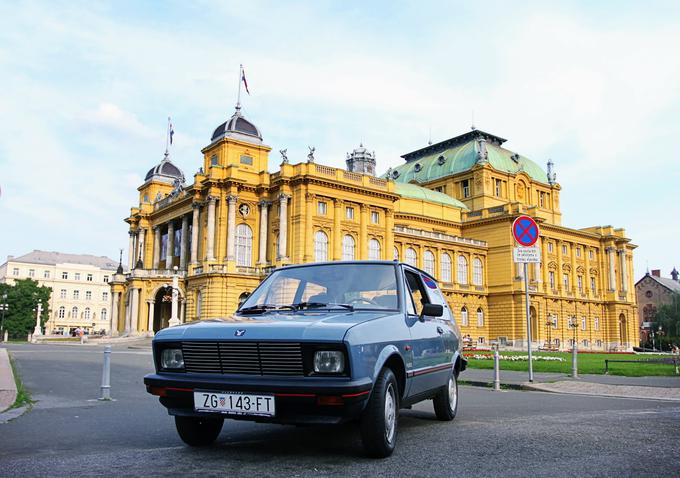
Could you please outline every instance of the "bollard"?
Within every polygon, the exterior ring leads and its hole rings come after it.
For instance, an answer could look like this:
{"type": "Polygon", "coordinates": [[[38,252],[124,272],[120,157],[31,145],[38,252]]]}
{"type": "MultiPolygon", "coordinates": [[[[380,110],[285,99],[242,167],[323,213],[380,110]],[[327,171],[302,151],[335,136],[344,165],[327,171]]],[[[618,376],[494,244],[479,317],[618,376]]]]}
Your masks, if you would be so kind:
{"type": "Polygon", "coordinates": [[[501,391],[500,384],[500,362],[499,351],[497,347],[494,350],[494,391],[501,391]]]}
{"type": "Polygon", "coordinates": [[[572,351],[572,378],[578,378],[577,353],[578,355],[576,343],[574,345],[572,351]]]}
{"type": "Polygon", "coordinates": [[[98,400],[107,401],[111,400],[110,391],[110,375],[111,353],[111,345],[106,345],[104,349],[104,360],[102,377],[101,392],[101,396],[98,400]]]}

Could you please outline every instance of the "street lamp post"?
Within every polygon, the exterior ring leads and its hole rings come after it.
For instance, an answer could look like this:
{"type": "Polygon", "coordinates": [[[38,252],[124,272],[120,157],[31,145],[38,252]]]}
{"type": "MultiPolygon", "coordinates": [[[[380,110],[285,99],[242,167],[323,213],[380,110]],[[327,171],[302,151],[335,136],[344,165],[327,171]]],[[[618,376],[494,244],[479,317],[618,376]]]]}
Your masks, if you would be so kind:
{"type": "Polygon", "coordinates": [[[573,329],[573,335],[572,358],[572,378],[578,378],[577,351],[577,332],[578,324],[576,318],[577,317],[573,317],[570,322],[569,327],[573,329]]]}
{"type": "Polygon", "coordinates": [[[2,303],[0,303],[0,310],[1,314],[0,319],[0,332],[1,334],[4,329],[4,324],[5,312],[10,309],[6,301],[7,297],[6,293],[2,295],[2,303]]]}

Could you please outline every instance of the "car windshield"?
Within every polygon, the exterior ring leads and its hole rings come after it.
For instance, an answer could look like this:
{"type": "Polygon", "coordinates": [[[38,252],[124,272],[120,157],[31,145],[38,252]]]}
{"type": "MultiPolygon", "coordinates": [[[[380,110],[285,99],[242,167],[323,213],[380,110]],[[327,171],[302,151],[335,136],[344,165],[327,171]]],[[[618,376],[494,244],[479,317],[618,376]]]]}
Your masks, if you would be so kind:
{"type": "Polygon", "coordinates": [[[355,310],[360,309],[398,309],[397,278],[395,266],[390,264],[342,263],[334,263],[275,270],[252,295],[240,307],[239,312],[244,313],[277,310],[331,309],[355,310]]]}

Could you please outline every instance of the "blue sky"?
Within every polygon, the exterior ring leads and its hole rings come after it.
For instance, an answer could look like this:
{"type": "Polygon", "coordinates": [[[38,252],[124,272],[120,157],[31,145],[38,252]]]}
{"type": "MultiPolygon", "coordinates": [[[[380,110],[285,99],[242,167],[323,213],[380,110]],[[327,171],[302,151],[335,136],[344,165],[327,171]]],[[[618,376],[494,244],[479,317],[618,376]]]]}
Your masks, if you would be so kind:
{"type": "MultiPolygon", "coordinates": [[[[172,115],[176,133],[172,157],[190,178],[201,165],[200,149],[208,144],[212,130],[234,112],[239,63],[244,63],[252,96],[243,98],[244,115],[257,124],[274,152],[287,147],[292,162],[304,161],[308,145],[315,145],[317,161],[342,168],[345,154],[361,142],[377,153],[379,172],[404,161],[398,156],[423,146],[430,136],[436,142],[469,130],[473,110],[476,127],[508,139],[506,146],[544,165],[552,157],[562,186],[563,224],[574,228],[608,224],[624,228],[636,245],[635,278],[639,278],[647,268],[661,268],[665,277],[673,266],[680,267],[677,139],[680,135],[680,8],[676,2],[526,2],[215,2],[3,2],[0,6],[0,201],[0,258],[39,249],[117,256],[118,249],[127,247],[126,218],[146,171],[163,158],[167,116],[172,115]]],[[[271,171],[277,169],[278,154],[272,154],[271,171]]]]}

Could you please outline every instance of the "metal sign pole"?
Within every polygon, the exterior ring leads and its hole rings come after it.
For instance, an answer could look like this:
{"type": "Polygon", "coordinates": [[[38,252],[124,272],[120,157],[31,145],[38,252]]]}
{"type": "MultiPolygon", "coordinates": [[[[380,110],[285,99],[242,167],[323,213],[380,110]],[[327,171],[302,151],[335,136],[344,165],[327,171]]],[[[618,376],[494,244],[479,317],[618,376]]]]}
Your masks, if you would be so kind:
{"type": "Polygon", "coordinates": [[[525,262],[523,263],[524,271],[525,293],[526,310],[527,330],[528,363],[529,382],[533,382],[533,372],[532,353],[532,349],[531,342],[532,344],[531,324],[530,309],[528,277],[528,270],[527,263],[525,262]]]}

